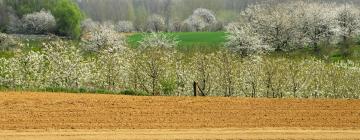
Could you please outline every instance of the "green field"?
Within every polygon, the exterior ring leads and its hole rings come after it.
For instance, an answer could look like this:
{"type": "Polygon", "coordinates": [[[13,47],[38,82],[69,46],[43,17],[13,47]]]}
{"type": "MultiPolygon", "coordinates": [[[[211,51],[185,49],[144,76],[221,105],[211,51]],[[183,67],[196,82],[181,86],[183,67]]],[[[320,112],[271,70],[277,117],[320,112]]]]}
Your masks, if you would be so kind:
{"type": "MultiPolygon", "coordinates": [[[[224,46],[224,44],[226,41],[226,33],[224,32],[180,32],[176,33],[165,33],[175,37],[179,42],[179,47],[176,49],[184,51],[188,51],[196,49],[209,50],[215,50],[219,48],[224,46]]],[[[128,37],[128,44],[132,47],[136,47],[140,44],[138,42],[142,40],[144,34],[142,33],[137,33],[128,37]]]]}

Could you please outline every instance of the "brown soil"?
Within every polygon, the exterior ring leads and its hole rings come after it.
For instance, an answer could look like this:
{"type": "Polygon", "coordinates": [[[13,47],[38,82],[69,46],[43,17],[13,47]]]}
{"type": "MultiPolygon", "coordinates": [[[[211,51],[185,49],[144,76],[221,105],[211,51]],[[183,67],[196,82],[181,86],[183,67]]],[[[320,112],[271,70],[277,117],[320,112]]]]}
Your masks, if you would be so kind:
{"type": "Polygon", "coordinates": [[[286,128],[293,127],[309,129],[316,128],[356,129],[360,128],[360,100],[309,100],[287,99],[254,99],[210,97],[142,97],[107,95],[79,94],[49,93],[28,93],[0,92],[0,130],[43,129],[188,129],[211,128],[286,128]]]}
{"type": "Polygon", "coordinates": [[[184,139],[188,140],[192,139],[201,140],[199,139],[210,140],[218,140],[222,139],[231,140],[239,139],[254,140],[262,140],[289,139],[294,140],[298,139],[305,140],[337,140],[341,139],[352,140],[360,139],[360,130],[312,130],[290,129],[272,129],[265,128],[263,129],[144,129],[138,129],[132,130],[128,129],[124,130],[44,130],[7,131],[0,131],[0,136],[1,140],[117,140],[121,139],[132,140],[141,140],[145,139],[158,140],[177,140],[184,139]]]}

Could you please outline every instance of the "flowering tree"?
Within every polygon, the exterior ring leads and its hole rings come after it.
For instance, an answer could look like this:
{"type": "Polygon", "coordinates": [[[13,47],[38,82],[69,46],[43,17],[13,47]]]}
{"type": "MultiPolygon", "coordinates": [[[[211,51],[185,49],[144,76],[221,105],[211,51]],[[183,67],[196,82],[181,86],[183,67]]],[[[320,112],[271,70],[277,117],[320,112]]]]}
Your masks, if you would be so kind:
{"type": "Polygon", "coordinates": [[[185,26],[189,26],[186,28],[190,28],[187,30],[192,31],[199,31],[203,30],[206,26],[206,23],[199,17],[195,16],[191,16],[191,17],[185,20],[184,23],[185,26]]]}
{"type": "Polygon", "coordinates": [[[260,37],[251,29],[252,27],[248,25],[238,26],[235,24],[231,24],[227,26],[227,34],[228,32],[226,46],[231,50],[239,54],[243,57],[254,54],[258,54],[272,50],[271,49],[271,48],[263,43],[260,37]]]}
{"type": "Polygon", "coordinates": [[[18,75],[21,81],[21,86],[24,88],[45,88],[46,84],[42,83],[45,78],[45,73],[46,69],[44,69],[45,65],[45,59],[44,55],[38,52],[30,51],[32,52],[20,54],[20,57],[16,58],[17,60],[18,65],[20,69],[18,69],[19,71],[19,75],[18,75]]]}
{"type": "Polygon", "coordinates": [[[157,95],[166,94],[163,89],[165,89],[164,87],[174,84],[171,77],[172,73],[168,73],[167,69],[176,68],[173,62],[173,58],[175,51],[174,50],[178,43],[174,37],[167,35],[163,33],[152,33],[144,36],[143,40],[139,42],[140,44],[140,49],[136,57],[137,59],[135,67],[139,67],[138,72],[135,73],[140,76],[136,76],[139,78],[141,89],[153,95],[157,95]]]}
{"type": "Polygon", "coordinates": [[[120,34],[115,31],[107,26],[101,25],[98,29],[82,36],[82,40],[85,44],[86,51],[87,50],[93,51],[97,52],[101,50],[105,50],[120,51],[126,49],[125,44],[127,43],[125,43],[123,35],[120,34]]]}
{"type": "Polygon", "coordinates": [[[44,84],[50,87],[73,88],[77,88],[84,87],[87,80],[90,75],[90,69],[87,63],[82,63],[85,61],[81,53],[80,49],[68,43],[61,41],[57,41],[53,42],[44,44],[44,59],[46,64],[44,75],[46,79],[44,84]]]}
{"type": "Polygon", "coordinates": [[[295,47],[294,42],[298,39],[297,37],[299,36],[296,31],[296,19],[295,21],[296,16],[294,13],[294,5],[288,4],[289,3],[279,4],[274,5],[267,3],[256,5],[251,6],[242,13],[242,17],[245,22],[252,26],[253,31],[261,35],[260,37],[262,41],[267,44],[273,48],[277,51],[284,51],[292,49],[291,47],[295,47]]]}
{"type": "Polygon", "coordinates": [[[94,65],[92,69],[92,84],[97,85],[98,85],[97,88],[100,88],[112,90],[116,90],[127,89],[128,87],[128,81],[127,83],[129,73],[130,65],[130,61],[133,54],[131,50],[127,50],[115,51],[110,48],[106,48],[108,49],[103,50],[98,54],[98,58],[94,61],[94,65]]]}
{"type": "Polygon", "coordinates": [[[205,28],[216,23],[217,23],[217,21],[215,16],[212,11],[211,11],[207,9],[201,8],[197,8],[190,17],[184,21],[184,22],[192,27],[196,31],[201,31],[205,28]]]}
{"type": "Polygon", "coordinates": [[[197,16],[201,18],[205,23],[209,24],[213,24],[217,22],[216,18],[213,12],[210,10],[202,8],[199,8],[195,10],[193,14],[193,16],[197,16]]]}
{"type": "Polygon", "coordinates": [[[56,26],[56,22],[54,16],[48,11],[42,10],[39,12],[37,12],[25,15],[22,19],[22,22],[24,30],[25,33],[34,34],[43,34],[52,32],[55,28],[56,26]]]}
{"type": "Polygon", "coordinates": [[[345,40],[347,39],[345,38],[350,38],[359,33],[360,29],[360,11],[357,7],[346,5],[345,5],[340,8],[336,16],[336,20],[340,29],[340,36],[345,40]]]}
{"type": "Polygon", "coordinates": [[[338,24],[339,30],[339,35],[341,39],[343,44],[342,48],[342,52],[344,55],[348,55],[350,53],[348,50],[351,44],[348,43],[350,43],[350,39],[359,34],[360,28],[360,11],[357,7],[346,5],[345,5],[340,8],[336,16],[336,20],[338,24]]]}
{"type": "Polygon", "coordinates": [[[303,45],[310,44],[308,45],[314,48],[317,53],[318,51],[318,45],[321,41],[325,41],[335,35],[337,26],[336,23],[335,16],[336,14],[335,5],[331,4],[315,3],[310,3],[306,4],[302,3],[298,3],[299,7],[296,11],[298,16],[298,21],[297,19],[299,33],[303,35],[303,45]]]}
{"type": "Polygon", "coordinates": [[[156,32],[165,31],[166,25],[165,26],[165,21],[163,17],[159,15],[153,14],[155,15],[153,15],[149,17],[148,17],[147,21],[146,25],[147,23],[147,30],[151,32],[156,32]]]}
{"type": "Polygon", "coordinates": [[[115,31],[128,33],[130,32],[133,32],[135,30],[132,22],[130,21],[119,21],[116,25],[115,29],[117,30],[115,31]]]}
{"type": "Polygon", "coordinates": [[[264,73],[263,69],[264,65],[262,64],[263,60],[263,58],[256,56],[253,58],[245,58],[245,61],[241,62],[237,70],[240,76],[237,76],[236,82],[237,82],[235,87],[238,87],[237,91],[242,95],[246,97],[252,97],[254,98],[265,95],[264,92],[264,88],[262,85],[263,78],[265,74],[264,73]]]}

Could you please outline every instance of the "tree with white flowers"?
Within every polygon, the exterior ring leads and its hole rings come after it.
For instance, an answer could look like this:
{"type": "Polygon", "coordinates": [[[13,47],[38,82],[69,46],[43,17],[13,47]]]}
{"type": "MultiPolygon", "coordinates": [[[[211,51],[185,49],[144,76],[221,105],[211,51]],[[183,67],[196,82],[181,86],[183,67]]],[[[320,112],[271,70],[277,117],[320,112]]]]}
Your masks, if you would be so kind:
{"type": "Polygon", "coordinates": [[[45,88],[46,84],[43,83],[43,82],[45,78],[45,73],[46,69],[43,68],[46,66],[45,59],[44,55],[41,53],[32,51],[28,53],[23,53],[18,57],[17,58],[16,57],[19,68],[21,68],[17,70],[22,74],[17,75],[20,77],[21,82],[21,86],[24,88],[45,88]]]}
{"type": "Polygon", "coordinates": [[[125,45],[126,43],[124,39],[124,36],[115,31],[107,26],[101,25],[98,29],[82,36],[82,41],[83,41],[85,45],[85,49],[91,51],[97,52],[102,50],[106,50],[119,51],[126,49],[125,45]]]}
{"type": "Polygon", "coordinates": [[[81,53],[80,49],[68,43],[61,41],[54,41],[56,42],[44,43],[44,58],[46,65],[44,74],[45,78],[45,84],[49,87],[73,88],[77,88],[84,87],[86,82],[90,76],[90,70],[89,63],[85,63],[84,64],[85,60],[81,53]]]}
{"type": "Polygon", "coordinates": [[[249,25],[251,25],[253,31],[259,34],[261,34],[260,38],[263,42],[267,44],[277,51],[287,51],[292,49],[296,47],[295,43],[297,40],[299,35],[296,31],[296,19],[297,15],[295,15],[294,9],[297,6],[287,3],[276,4],[262,3],[264,4],[255,5],[251,6],[242,13],[242,19],[249,25]]]}
{"type": "Polygon", "coordinates": [[[192,16],[190,17],[184,21],[184,25],[187,26],[189,27],[187,27],[189,31],[201,31],[208,25],[199,17],[196,16],[192,16]]]}
{"type": "Polygon", "coordinates": [[[205,28],[209,26],[217,23],[216,17],[215,16],[213,12],[207,9],[201,8],[197,8],[190,17],[184,21],[187,24],[191,26],[196,31],[201,31],[205,28]]]}
{"type": "Polygon", "coordinates": [[[350,53],[348,50],[351,44],[349,44],[354,36],[359,34],[360,28],[360,10],[356,7],[349,5],[343,5],[339,10],[336,16],[336,20],[338,24],[339,30],[339,35],[341,39],[342,43],[342,52],[344,55],[348,55],[350,53]]]}
{"type": "Polygon", "coordinates": [[[146,23],[147,27],[147,30],[150,32],[158,32],[165,31],[166,27],[164,18],[162,16],[155,14],[149,17],[148,18],[146,23]]]}
{"type": "Polygon", "coordinates": [[[340,29],[340,35],[343,39],[345,38],[349,38],[353,37],[359,33],[360,29],[360,11],[357,7],[349,5],[343,5],[339,10],[336,16],[336,18],[338,25],[340,29]]]}
{"type": "Polygon", "coordinates": [[[243,57],[255,54],[258,54],[266,52],[271,51],[271,49],[268,45],[264,44],[258,34],[254,32],[251,26],[246,24],[241,26],[239,26],[235,24],[229,24],[227,27],[227,31],[228,35],[226,36],[227,40],[226,46],[232,51],[236,52],[237,53],[243,57]]]}
{"type": "Polygon", "coordinates": [[[298,25],[297,26],[300,34],[302,35],[303,39],[302,38],[303,45],[307,45],[313,48],[317,53],[319,50],[319,43],[321,42],[334,37],[336,33],[337,23],[335,19],[336,13],[336,7],[334,4],[318,3],[308,3],[306,4],[301,2],[296,4],[300,6],[296,9],[297,20],[296,20],[298,25]]]}
{"type": "Polygon", "coordinates": [[[94,66],[92,70],[93,72],[92,74],[93,78],[92,83],[98,85],[97,89],[98,88],[113,90],[120,90],[128,87],[128,81],[127,83],[129,73],[130,63],[131,58],[133,54],[130,50],[119,50],[115,51],[110,47],[99,52],[98,57],[95,61],[94,66]]]}
{"type": "Polygon", "coordinates": [[[40,12],[37,12],[25,15],[22,19],[22,24],[25,33],[34,34],[44,34],[52,32],[56,27],[56,22],[55,18],[51,13],[50,11],[41,10],[40,12]]]}
{"type": "Polygon", "coordinates": [[[216,18],[213,12],[214,11],[208,10],[210,9],[199,8],[195,10],[193,14],[194,16],[198,16],[198,17],[202,18],[203,21],[208,24],[213,24],[217,22],[216,18]]]}
{"type": "Polygon", "coordinates": [[[139,78],[140,84],[141,89],[148,93],[154,95],[167,94],[161,89],[168,84],[175,84],[173,83],[168,83],[173,81],[170,76],[175,74],[168,73],[169,69],[177,67],[172,63],[174,58],[173,58],[175,51],[175,47],[177,46],[178,42],[175,37],[162,33],[151,33],[144,36],[143,40],[139,42],[140,44],[138,53],[136,57],[137,61],[135,67],[137,67],[138,72],[133,72],[139,76],[135,76],[139,78]]]}

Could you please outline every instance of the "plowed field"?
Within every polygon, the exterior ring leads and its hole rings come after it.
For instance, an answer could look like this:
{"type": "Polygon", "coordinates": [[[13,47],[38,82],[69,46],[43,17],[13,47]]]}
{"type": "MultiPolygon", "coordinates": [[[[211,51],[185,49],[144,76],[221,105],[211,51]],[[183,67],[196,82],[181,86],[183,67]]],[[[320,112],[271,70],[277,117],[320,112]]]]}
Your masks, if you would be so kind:
{"type": "MultiPolygon", "coordinates": [[[[328,130],[355,130],[360,129],[360,100],[333,100],[265,99],[224,98],[220,97],[140,97],[108,95],[80,94],[52,93],[30,93],[0,92],[0,131],[0,136],[5,135],[7,131],[17,132],[21,130],[114,130],[124,129],[127,130],[133,129],[142,130],[148,129],[167,130],[172,133],[174,129],[190,130],[191,129],[204,130],[204,128],[211,130],[231,128],[234,129],[256,129],[269,128],[305,130],[321,129],[328,130]]],[[[359,136],[359,131],[350,132],[354,137],[359,136]]]]}

